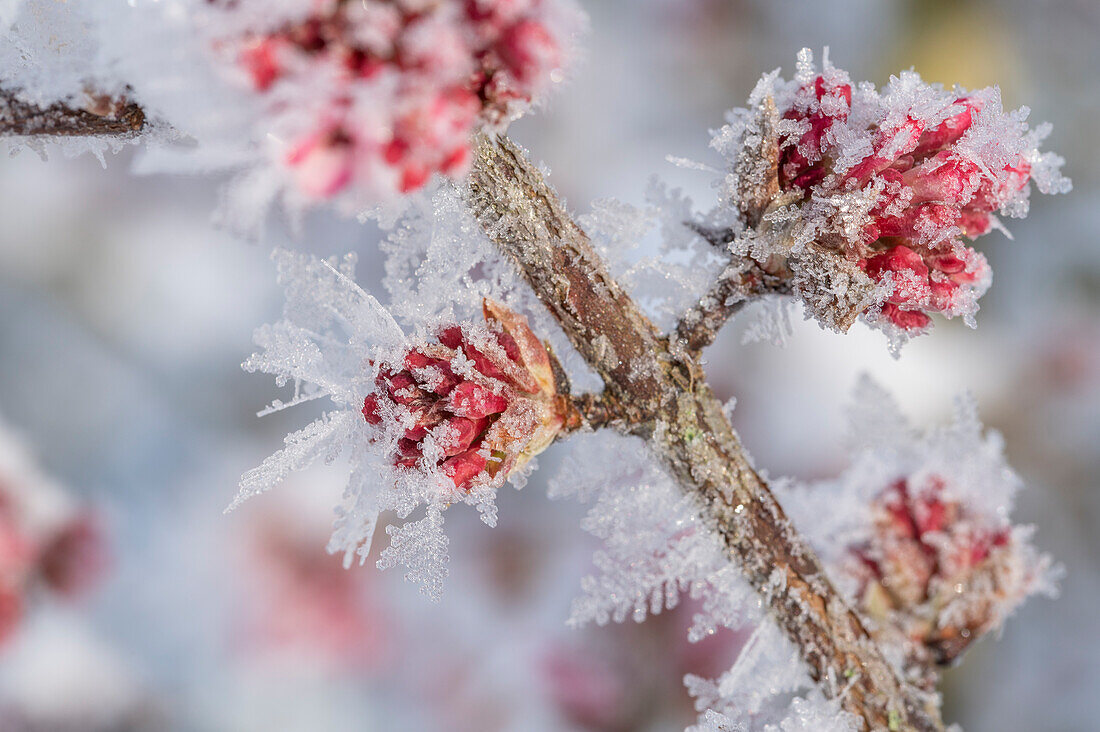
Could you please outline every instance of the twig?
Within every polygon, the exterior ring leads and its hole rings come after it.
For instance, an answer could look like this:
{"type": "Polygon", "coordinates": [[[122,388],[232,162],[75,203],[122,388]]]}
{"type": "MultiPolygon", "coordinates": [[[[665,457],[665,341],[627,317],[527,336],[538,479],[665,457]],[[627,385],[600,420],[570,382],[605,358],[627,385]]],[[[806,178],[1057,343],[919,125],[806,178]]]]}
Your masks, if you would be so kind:
{"type": "Polygon", "coordinates": [[[607,393],[585,393],[569,397],[568,415],[564,430],[565,434],[581,430],[595,430],[605,428],[615,428],[626,433],[631,433],[638,427],[638,423],[631,421],[639,415],[623,408],[623,404],[607,393]]]}
{"type": "Polygon", "coordinates": [[[724,323],[752,300],[766,294],[790,294],[790,284],[788,280],[767,273],[755,263],[751,263],[743,270],[737,272],[732,264],[700,300],[682,316],[675,330],[676,344],[688,354],[696,355],[713,342],[724,323]]]}
{"type": "Polygon", "coordinates": [[[142,131],[146,123],[144,111],[137,105],[125,100],[90,93],[86,95],[86,103],[81,109],[61,103],[56,103],[43,107],[19,99],[15,92],[0,89],[0,136],[106,136],[123,137],[134,136],[142,131]]]}
{"type": "Polygon", "coordinates": [[[607,268],[536,167],[506,138],[480,138],[467,188],[468,204],[491,239],[511,258],[583,357],[604,379],[606,390],[645,431],[649,442],[684,491],[697,497],[706,515],[725,540],[730,555],[772,609],[779,625],[800,650],[812,676],[831,697],[849,680],[841,700],[844,707],[864,720],[870,729],[943,730],[937,709],[928,695],[900,680],[860,621],[830,583],[813,551],[792,526],[762,479],[751,467],[724,413],[694,359],[678,358],[651,322],[609,274],[607,268]]]}

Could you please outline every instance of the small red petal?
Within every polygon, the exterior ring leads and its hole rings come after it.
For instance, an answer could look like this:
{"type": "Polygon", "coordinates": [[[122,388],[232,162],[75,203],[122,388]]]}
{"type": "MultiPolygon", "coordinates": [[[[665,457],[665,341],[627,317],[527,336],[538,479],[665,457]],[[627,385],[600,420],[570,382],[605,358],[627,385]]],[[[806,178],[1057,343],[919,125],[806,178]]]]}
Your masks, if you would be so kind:
{"type": "Polygon", "coordinates": [[[473,419],[462,417],[455,417],[444,421],[443,435],[438,438],[439,447],[446,456],[453,456],[468,449],[484,432],[489,422],[488,418],[473,419]]]}
{"type": "Polygon", "coordinates": [[[886,272],[893,272],[910,271],[926,278],[929,271],[919,254],[904,246],[898,245],[867,259],[865,271],[874,281],[879,281],[886,272]]]}
{"type": "Polygon", "coordinates": [[[479,418],[503,412],[508,407],[508,400],[503,396],[473,382],[465,381],[456,386],[449,396],[448,408],[454,413],[461,416],[473,418],[479,418]]]}
{"type": "Polygon", "coordinates": [[[379,424],[382,420],[380,414],[378,396],[375,394],[370,394],[364,400],[364,404],[362,410],[363,415],[367,422],[373,425],[379,424]]]}
{"type": "Polygon", "coordinates": [[[883,306],[882,311],[883,316],[895,325],[906,330],[920,330],[927,327],[931,323],[931,318],[923,312],[912,310],[906,310],[893,303],[888,303],[883,306]]]}
{"type": "Polygon", "coordinates": [[[448,459],[442,465],[443,471],[451,477],[456,487],[460,489],[468,488],[470,482],[479,474],[485,470],[487,459],[481,455],[476,447],[448,459]]]}
{"type": "Polygon", "coordinates": [[[406,167],[402,172],[399,187],[401,193],[409,193],[424,187],[430,176],[430,172],[425,166],[418,164],[413,164],[406,167]]]}

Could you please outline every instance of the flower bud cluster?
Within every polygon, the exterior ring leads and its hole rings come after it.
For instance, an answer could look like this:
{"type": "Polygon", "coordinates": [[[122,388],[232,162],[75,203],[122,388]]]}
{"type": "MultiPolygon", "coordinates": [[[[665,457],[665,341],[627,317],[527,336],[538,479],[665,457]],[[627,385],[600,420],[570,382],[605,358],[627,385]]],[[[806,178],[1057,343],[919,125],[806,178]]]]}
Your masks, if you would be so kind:
{"type": "Polygon", "coordinates": [[[938,475],[928,475],[920,479],[900,478],[873,501],[874,527],[870,539],[851,547],[846,569],[859,583],[857,603],[863,614],[907,649],[908,658],[943,665],[951,663],[979,636],[995,628],[1035,589],[1042,573],[1019,529],[978,513],[971,506],[952,497],[946,480],[938,475]]]}
{"type": "MultiPolygon", "coordinates": [[[[372,201],[422,188],[434,173],[460,177],[469,165],[471,134],[482,126],[497,126],[511,119],[561,75],[574,10],[565,0],[302,0],[300,9],[261,31],[252,30],[217,41],[218,50],[234,61],[271,116],[271,135],[278,139],[278,154],[306,198],[322,199],[353,189],[372,201]]],[[[217,2],[228,13],[239,13],[251,3],[217,2]]]]}
{"type": "MultiPolygon", "coordinates": [[[[1069,191],[1070,183],[1058,173],[1063,159],[1038,150],[1038,145],[1049,132],[1048,124],[1028,130],[1026,107],[1015,112],[1004,112],[996,87],[972,91],[926,83],[910,70],[892,78],[881,92],[868,83],[854,85],[846,72],[835,68],[826,59],[820,74],[808,50],[801,51],[795,79],[787,83],[773,74],[764,77],[750,101],[755,111],[735,114],[731,125],[719,132],[712,143],[733,162],[725,194],[740,203],[743,216],[754,227],[754,218],[771,225],[772,242],[753,241],[753,256],[778,273],[788,267],[797,274],[801,252],[826,251],[843,263],[837,267],[859,266],[876,290],[860,310],[869,321],[899,334],[922,332],[930,325],[930,313],[973,318],[978,300],[991,283],[991,272],[985,258],[968,243],[1000,225],[997,214],[1022,218],[1027,213],[1030,184],[1034,182],[1044,194],[1069,191]],[[755,202],[745,217],[744,200],[755,202]]],[[[818,316],[825,306],[814,302],[815,293],[795,288],[818,316]]],[[[851,322],[842,316],[826,323],[851,322]]],[[[815,294],[829,300],[836,292],[815,294]]],[[[834,278],[817,276],[818,281],[831,282],[834,278]]]]}
{"type": "Polygon", "coordinates": [[[435,341],[408,350],[400,364],[382,364],[376,382],[379,389],[365,398],[362,412],[368,423],[400,432],[393,458],[395,465],[427,472],[441,471],[461,490],[469,491],[476,482],[498,483],[551,443],[565,423],[563,403],[558,396],[548,351],[531,330],[525,318],[492,301],[484,301],[485,327],[466,324],[443,328],[435,341]]]}

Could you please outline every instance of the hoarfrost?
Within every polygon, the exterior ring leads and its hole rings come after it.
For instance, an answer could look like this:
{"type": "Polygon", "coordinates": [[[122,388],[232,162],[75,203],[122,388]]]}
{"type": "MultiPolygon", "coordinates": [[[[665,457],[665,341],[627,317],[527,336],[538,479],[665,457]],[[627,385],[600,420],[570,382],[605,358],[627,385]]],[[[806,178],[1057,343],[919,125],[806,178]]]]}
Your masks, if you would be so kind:
{"type": "Polygon", "coordinates": [[[841,708],[839,699],[827,700],[812,682],[798,652],[769,617],[759,624],[742,650],[734,666],[715,681],[688,674],[684,681],[701,714],[695,726],[688,728],[687,732],[703,732],[709,730],[734,730],[770,732],[855,732],[862,729],[862,720],[841,708]]]}
{"type": "Polygon", "coordinates": [[[572,345],[553,317],[518,273],[514,263],[505,257],[489,239],[467,208],[460,190],[454,187],[442,187],[431,195],[413,199],[380,248],[387,256],[383,283],[390,297],[394,317],[409,328],[420,323],[480,317],[483,299],[488,298],[504,304],[514,311],[526,315],[533,331],[549,343],[576,390],[601,390],[603,383],[572,345]]]}
{"type": "MultiPolygon", "coordinates": [[[[783,80],[777,70],[764,75],[750,94],[746,108],[729,111],[726,125],[711,134],[711,147],[725,160],[725,170],[713,183],[719,194],[714,208],[702,214],[665,204],[683,230],[699,232],[715,251],[751,264],[787,286],[774,290],[802,301],[805,315],[829,329],[845,332],[858,317],[885,332],[895,355],[908,338],[930,330],[929,312],[962,319],[973,328],[979,300],[992,283],[986,258],[963,242],[1002,227],[997,216],[1026,216],[1032,180],[1042,193],[1067,193],[1071,183],[1058,172],[1063,158],[1037,149],[1051,128],[1044,124],[1029,131],[1026,108],[1004,111],[997,87],[972,91],[927,83],[912,69],[893,76],[881,90],[866,82],[857,84],[829,62],[827,49],[819,70],[809,49],[801,50],[793,80],[783,80]]],[[[763,322],[748,329],[747,339],[782,342],[787,314],[768,306],[763,322]]],[[[685,244],[681,235],[669,237],[678,248],[685,244]]]]}
{"type": "Polygon", "coordinates": [[[559,474],[550,483],[551,498],[573,497],[593,504],[581,527],[602,540],[603,546],[593,557],[597,573],[583,579],[569,619],[570,624],[622,622],[629,617],[639,623],[649,614],[657,614],[678,605],[682,591],[703,599],[704,613],[696,619],[695,639],[705,636],[719,624],[735,628],[754,615],[755,594],[730,563],[721,538],[703,519],[696,498],[684,494],[647,451],[639,440],[609,433],[597,434],[576,445],[559,474]]]}

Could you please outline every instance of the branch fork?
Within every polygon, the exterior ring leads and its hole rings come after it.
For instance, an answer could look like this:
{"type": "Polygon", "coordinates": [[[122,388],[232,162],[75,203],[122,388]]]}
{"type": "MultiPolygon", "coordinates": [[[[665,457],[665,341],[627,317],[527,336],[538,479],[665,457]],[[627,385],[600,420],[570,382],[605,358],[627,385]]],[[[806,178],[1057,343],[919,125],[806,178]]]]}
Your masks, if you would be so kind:
{"type": "Polygon", "coordinates": [[[604,380],[606,390],[599,398],[585,395],[576,403],[578,412],[599,415],[605,405],[618,407],[614,412],[648,442],[684,491],[698,497],[706,516],[725,541],[730,556],[769,605],[779,626],[799,649],[815,681],[872,729],[933,731],[944,729],[932,696],[899,678],[857,615],[833,587],[811,548],[791,525],[766,484],[750,464],[717,398],[712,394],[696,357],[698,349],[675,349],[675,340],[705,345],[738,302],[715,296],[689,322],[682,321],[673,339],[663,335],[609,274],[606,266],[538,170],[514,144],[504,137],[481,137],[466,189],[467,203],[490,238],[511,259],[583,357],[604,380]],[[690,340],[699,321],[705,323],[695,340],[690,340]]]}

